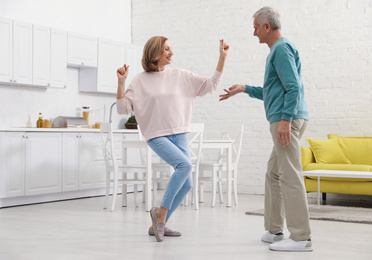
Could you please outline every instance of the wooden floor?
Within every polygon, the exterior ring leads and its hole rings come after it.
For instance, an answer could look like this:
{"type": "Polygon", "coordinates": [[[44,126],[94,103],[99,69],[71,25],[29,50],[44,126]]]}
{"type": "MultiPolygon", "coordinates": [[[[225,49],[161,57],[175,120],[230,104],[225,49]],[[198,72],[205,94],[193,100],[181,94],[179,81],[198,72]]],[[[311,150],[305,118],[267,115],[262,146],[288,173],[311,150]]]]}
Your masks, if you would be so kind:
{"type": "Polygon", "coordinates": [[[102,209],[103,197],[91,198],[0,209],[0,260],[41,260],[66,259],[70,260],[133,259],[170,259],[174,260],[191,259],[222,259],[227,260],[240,259],[311,260],[350,259],[372,259],[372,225],[322,221],[311,221],[313,245],[314,251],[309,253],[274,252],[269,250],[267,244],[260,241],[263,231],[263,216],[248,216],[244,214],[247,209],[259,209],[263,207],[263,196],[245,195],[239,195],[240,204],[227,209],[224,204],[218,204],[215,208],[211,208],[209,202],[210,194],[206,194],[207,202],[201,204],[197,212],[192,206],[179,208],[169,222],[167,226],[182,232],[182,236],[177,238],[166,237],[163,243],[156,242],[155,238],[146,234],[151,222],[149,213],[145,211],[144,205],[134,209],[131,194],[128,208],[119,208],[119,201],[115,212],[109,212],[102,209]]]}

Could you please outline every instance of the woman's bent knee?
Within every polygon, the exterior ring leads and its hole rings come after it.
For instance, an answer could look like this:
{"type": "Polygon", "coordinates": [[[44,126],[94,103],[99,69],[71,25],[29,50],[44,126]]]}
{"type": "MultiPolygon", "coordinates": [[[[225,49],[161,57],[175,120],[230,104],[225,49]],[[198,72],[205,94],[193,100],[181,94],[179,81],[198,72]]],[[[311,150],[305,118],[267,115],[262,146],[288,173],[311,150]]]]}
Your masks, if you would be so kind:
{"type": "Polygon", "coordinates": [[[177,169],[178,169],[186,173],[190,173],[190,175],[192,171],[192,167],[193,167],[191,162],[189,161],[184,161],[180,163],[179,163],[176,168],[177,169]]]}
{"type": "Polygon", "coordinates": [[[193,185],[192,178],[189,178],[184,184],[183,188],[188,191],[190,191],[193,187],[193,185]]]}

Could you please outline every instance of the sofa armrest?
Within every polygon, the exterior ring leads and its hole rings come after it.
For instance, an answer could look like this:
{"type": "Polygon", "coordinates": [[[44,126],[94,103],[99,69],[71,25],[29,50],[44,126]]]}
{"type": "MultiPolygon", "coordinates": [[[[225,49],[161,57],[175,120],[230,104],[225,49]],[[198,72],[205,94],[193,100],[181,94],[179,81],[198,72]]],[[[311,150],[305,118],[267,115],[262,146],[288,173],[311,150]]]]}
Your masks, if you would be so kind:
{"type": "Polygon", "coordinates": [[[302,168],[303,168],[307,165],[315,162],[315,159],[312,151],[311,148],[308,148],[301,146],[301,160],[302,168]]]}

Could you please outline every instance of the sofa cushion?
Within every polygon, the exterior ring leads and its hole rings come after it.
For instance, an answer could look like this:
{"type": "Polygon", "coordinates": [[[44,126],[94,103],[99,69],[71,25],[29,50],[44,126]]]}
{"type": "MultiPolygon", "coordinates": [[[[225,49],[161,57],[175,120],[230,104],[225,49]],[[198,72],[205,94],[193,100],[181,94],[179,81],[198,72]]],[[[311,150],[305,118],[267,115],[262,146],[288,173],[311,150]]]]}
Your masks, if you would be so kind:
{"type": "Polygon", "coordinates": [[[312,151],[311,148],[309,148],[301,146],[301,163],[303,167],[311,163],[315,162],[315,159],[312,151]]]}
{"type": "Polygon", "coordinates": [[[346,157],[350,160],[352,164],[363,164],[372,165],[372,137],[343,137],[335,135],[328,135],[329,140],[337,140],[342,150],[346,157]]]}
{"type": "Polygon", "coordinates": [[[317,139],[310,139],[306,138],[310,146],[315,158],[316,162],[322,164],[351,164],[350,160],[346,157],[338,144],[338,139],[321,140],[317,139]]]}

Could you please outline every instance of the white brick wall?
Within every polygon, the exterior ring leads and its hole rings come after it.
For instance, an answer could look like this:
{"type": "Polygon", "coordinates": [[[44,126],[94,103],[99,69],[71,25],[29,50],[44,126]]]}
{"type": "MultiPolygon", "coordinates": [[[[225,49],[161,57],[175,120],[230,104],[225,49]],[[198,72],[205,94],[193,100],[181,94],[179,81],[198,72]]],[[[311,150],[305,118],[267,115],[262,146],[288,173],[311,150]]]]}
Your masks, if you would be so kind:
{"type": "Polygon", "coordinates": [[[222,84],[216,93],[196,100],[193,121],[206,123],[206,138],[217,137],[222,126],[228,124],[237,129],[242,122],[246,127],[246,131],[240,166],[239,181],[239,192],[259,194],[264,192],[264,179],[266,163],[272,148],[268,122],[266,121],[262,102],[251,98],[243,94],[224,102],[218,102],[218,96],[222,90],[236,83],[262,86],[265,60],[270,48],[265,45],[260,45],[257,38],[253,36],[252,14],[263,6],[269,5],[279,10],[282,17],[282,33],[296,45],[299,50],[302,62],[302,73],[311,120],[305,137],[325,139],[328,133],[338,134],[346,136],[372,136],[372,2],[367,0],[324,0],[302,1],[279,0],[263,1],[227,0],[192,0],[188,1],[156,0],[132,0],[132,34],[134,44],[144,44],[151,36],[162,35],[169,38],[175,54],[173,66],[187,69],[202,75],[211,75],[215,69],[218,56],[218,39],[224,38],[231,46],[222,84]]]}

